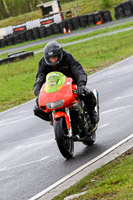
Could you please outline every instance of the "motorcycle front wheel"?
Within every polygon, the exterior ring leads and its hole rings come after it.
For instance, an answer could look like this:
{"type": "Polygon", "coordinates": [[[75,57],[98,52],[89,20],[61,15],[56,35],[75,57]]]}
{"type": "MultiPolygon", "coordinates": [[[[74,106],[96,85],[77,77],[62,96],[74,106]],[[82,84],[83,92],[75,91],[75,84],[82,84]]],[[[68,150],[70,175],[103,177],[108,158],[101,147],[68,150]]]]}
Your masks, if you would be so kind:
{"type": "Polygon", "coordinates": [[[74,150],[74,145],[73,138],[68,136],[68,131],[66,126],[66,122],[64,117],[60,117],[62,118],[56,118],[54,124],[55,137],[56,139],[57,145],[60,151],[64,158],[65,157],[67,159],[71,158],[73,156],[74,150]]]}

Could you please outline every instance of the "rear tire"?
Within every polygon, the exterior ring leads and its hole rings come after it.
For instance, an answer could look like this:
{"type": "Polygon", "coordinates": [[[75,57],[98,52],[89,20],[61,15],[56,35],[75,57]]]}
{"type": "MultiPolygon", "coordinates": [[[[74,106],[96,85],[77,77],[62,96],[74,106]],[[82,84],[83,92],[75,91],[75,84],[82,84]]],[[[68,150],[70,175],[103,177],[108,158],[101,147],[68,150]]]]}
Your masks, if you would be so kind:
{"type": "Polygon", "coordinates": [[[60,151],[64,158],[65,157],[67,159],[71,158],[73,156],[74,150],[74,144],[73,139],[72,137],[68,137],[68,131],[66,126],[66,122],[64,117],[59,118],[55,119],[54,126],[55,135],[57,144],[60,151]]]}

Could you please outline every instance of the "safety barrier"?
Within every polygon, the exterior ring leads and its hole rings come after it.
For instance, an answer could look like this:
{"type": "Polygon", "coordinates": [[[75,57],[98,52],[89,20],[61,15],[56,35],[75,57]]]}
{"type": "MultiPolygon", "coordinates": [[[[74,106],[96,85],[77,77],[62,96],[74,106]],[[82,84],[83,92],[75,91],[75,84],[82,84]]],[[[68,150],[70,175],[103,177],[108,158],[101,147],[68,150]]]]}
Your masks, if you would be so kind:
{"type": "Polygon", "coordinates": [[[114,7],[115,17],[117,19],[119,19],[124,17],[128,17],[133,15],[133,1],[131,0],[121,3],[118,5],[114,7]]]}
{"type": "Polygon", "coordinates": [[[0,59],[0,65],[3,64],[5,64],[17,61],[22,60],[28,57],[34,56],[34,52],[32,51],[27,52],[21,51],[20,52],[12,53],[13,54],[8,54],[8,57],[6,58],[0,59]]]}
{"type": "MultiPolygon", "coordinates": [[[[56,34],[63,33],[63,29],[65,28],[67,33],[68,31],[69,33],[73,30],[76,30],[81,27],[85,27],[84,28],[91,25],[95,25],[108,22],[108,21],[112,21],[112,17],[111,16],[110,11],[100,11],[98,12],[92,13],[83,15],[65,20],[58,23],[51,22],[48,26],[48,23],[47,26],[43,24],[41,26],[37,27],[37,22],[33,25],[29,25],[28,23],[28,27],[32,27],[32,28],[27,30],[25,24],[19,25],[17,26],[13,29],[10,28],[12,27],[7,27],[9,34],[2,39],[0,41],[0,47],[3,47],[12,45],[25,42],[28,41],[36,40],[37,39],[56,34]]],[[[43,18],[41,22],[44,23],[44,22],[43,18]]]]}

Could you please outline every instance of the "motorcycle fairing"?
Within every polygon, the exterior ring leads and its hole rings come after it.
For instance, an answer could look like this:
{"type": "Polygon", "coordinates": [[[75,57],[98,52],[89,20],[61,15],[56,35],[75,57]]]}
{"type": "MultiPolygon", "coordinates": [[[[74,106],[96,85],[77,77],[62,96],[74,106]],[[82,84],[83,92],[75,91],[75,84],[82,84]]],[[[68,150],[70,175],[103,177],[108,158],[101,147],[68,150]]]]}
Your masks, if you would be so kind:
{"type": "Polygon", "coordinates": [[[51,72],[47,79],[46,77],[46,83],[44,83],[41,89],[39,96],[39,106],[43,111],[47,113],[53,110],[59,109],[62,108],[68,107],[68,108],[75,104],[77,101],[74,96],[72,90],[73,89],[72,82],[72,78],[69,78],[62,74],[63,73],[57,72],[51,72]],[[54,103],[57,101],[63,100],[61,99],[64,99],[64,104],[60,107],[52,109],[50,109],[45,105],[48,103],[54,103]],[[49,85],[48,86],[47,81],[49,81],[49,85]],[[57,75],[57,76],[55,75],[56,73],[57,75]],[[51,79],[52,81],[52,82],[50,81],[51,79]],[[52,88],[53,86],[53,90],[52,88]],[[60,75],[61,74],[63,75],[60,75]],[[59,84],[61,85],[58,85],[59,84]]]}

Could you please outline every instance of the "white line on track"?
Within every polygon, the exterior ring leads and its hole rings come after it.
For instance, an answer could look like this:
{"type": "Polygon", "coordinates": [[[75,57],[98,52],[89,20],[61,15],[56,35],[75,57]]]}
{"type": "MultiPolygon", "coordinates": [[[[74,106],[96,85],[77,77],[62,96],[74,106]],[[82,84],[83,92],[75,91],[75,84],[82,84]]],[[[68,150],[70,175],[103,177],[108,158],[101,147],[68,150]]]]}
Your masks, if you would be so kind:
{"type": "Polygon", "coordinates": [[[101,112],[100,115],[103,114],[109,113],[112,112],[119,110],[125,109],[133,107],[133,105],[129,105],[127,106],[123,106],[112,109],[105,111],[101,112]]]}
{"type": "Polygon", "coordinates": [[[35,118],[35,116],[32,116],[24,118],[21,119],[8,122],[9,121],[5,122],[5,120],[2,122],[0,122],[0,127],[3,126],[5,126],[16,123],[27,120],[35,118]]]}
{"type": "Polygon", "coordinates": [[[111,124],[109,123],[103,125],[99,127],[98,128],[98,129],[106,127],[111,124]]]}
{"type": "Polygon", "coordinates": [[[44,143],[50,143],[55,141],[54,138],[50,138],[52,139],[46,139],[43,141],[38,142],[29,144],[21,145],[14,148],[14,150],[16,150],[19,149],[17,150],[22,149],[33,148],[33,147],[41,145],[44,145],[44,143]]]}
{"type": "Polygon", "coordinates": [[[133,94],[130,95],[125,96],[121,96],[114,99],[115,100],[123,99],[126,98],[133,97],[133,94]]]}
{"type": "Polygon", "coordinates": [[[49,158],[49,156],[42,158],[38,160],[26,163],[19,165],[7,168],[6,167],[1,169],[0,170],[1,171],[5,171],[18,168],[21,167],[29,165],[36,163],[41,162],[49,158]]]}
{"type": "Polygon", "coordinates": [[[117,148],[126,142],[133,138],[133,134],[132,134],[126,138],[115,145],[104,152],[98,156],[87,163],[83,165],[63,178],[58,181],[44,190],[28,200],[36,200],[43,196],[45,194],[49,192],[53,189],[55,188],[64,182],[69,179],[73,176],[75,175],[89,166],[102,158],[117,148]]]}

